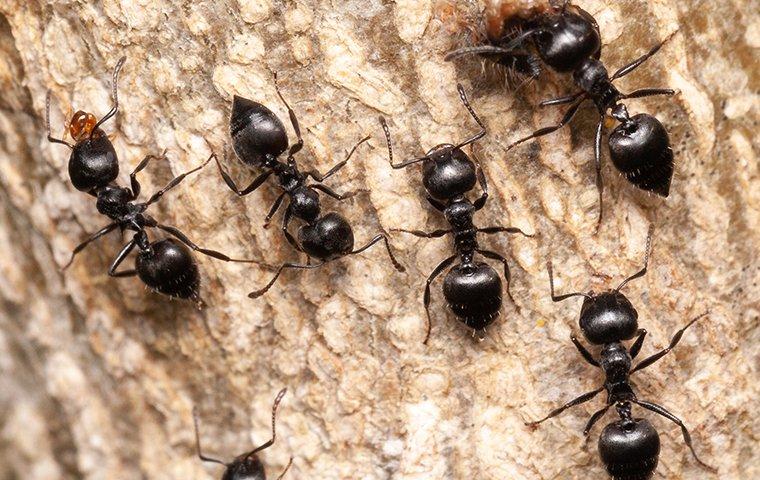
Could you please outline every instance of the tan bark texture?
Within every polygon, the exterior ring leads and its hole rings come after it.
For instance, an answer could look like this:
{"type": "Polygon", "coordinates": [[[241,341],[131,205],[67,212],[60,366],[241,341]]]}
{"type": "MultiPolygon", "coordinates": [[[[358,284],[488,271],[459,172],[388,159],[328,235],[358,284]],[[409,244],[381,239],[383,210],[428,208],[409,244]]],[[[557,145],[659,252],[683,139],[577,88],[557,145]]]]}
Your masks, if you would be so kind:
{"type": "MultiPolygon", "coordinates": [[[[445,63],[443,54],[468,42],[482,4],[431,0],[302,0],[143,1],[0,0],[0,479],[220,479],[222,466],[202,463],[195,455],[192,409],[197,406],[206,451],[227,460],[268,439],[271,402],[281,387],[289,388],[279,411],[277,443],[261,455],[272,479],[295,457],[286,479],[593,479],[606,477],[595,446],[602,427],[617,416],[611,411],[586,440],[581,431],[590,415],[604,404],[604,394],[532,430],[523,424],[603,382],[603,374],[584,362],[569,340],[578,330],[581,298],[552,303],[545,260],[552,259],[560,292],[610,289],[641,267],[648,224],[656,227],[649,274],[625,288],[649,334],[642,355],[661,350],[688,320],[709,309],[710,314],[688,330],[674,352],[632,378],[641,398],[663,404],[689,426],[697,453],[720,472],[712,474],[695,463],[675,424],[635,406],[635,414],[650,419],[661,434],[662,450],[656,479],[760,479],[759,365],[760,328],[760,173],[758,169],[760,6],[756,0],[577,0],[598,20],[604,43],[602,59],[611,71],[640,55],[674,31],[679,31],[655,57],[617,83],[623,92],[644,87],[673,87],[678,95],[629,101],[630,111],[654,113],[669,129],[677,167],[668,200],[637,191],[605,160],[605,217],[597,235],[593,153],[594,109],[585,107],[569,128],[506,152],[506,144],[560,118],[561,108],[537,108],[539,100],[572,92],[570,76],[550,73],[514,92],[499,74],[475,59],[445,63]],[[322,200],[325,211],[338,210],[353,223],[358,246],[385,228],[440,229],[446,222],[425,200],[419,167],[391,170],[377,116],[388,117],[398,158],[418,156],[439,143],[460,141],[477,129],[457,98],[456,83],[461,82],[490,131],[475,149],[489,182],[491,198],[475,218],[479,226],[512,225],[539,234],[534,238],[503,234],[482,236],[481,245],[505,255],[511,267],[514,304],[505,297],[501,315],[480,342],[455,320],[442,299],[440,279],[432,287],[432,337],[426,347],[422,295],[427,275],[452,252],[451,238],[424,239],[393,232],[392,242],[407,273],[394,271],[381,245],[316,270],[285,274],[265,297],[253,301],[245,295],[267,282],[272,272],[200,256],[204,309],[147,291],[138,279],[110,279],[107,266],[127,239],[116,232],[88,248],[64,274],[60,270],[79,241],[108,222],[96,212],[93,198],[72,188],[67,174],[68,149],[44,139],[45,94],[51,89],[53,134],[60,135],[71,110],[83,109],[101,116],[110,108],[111,70],[122,54],[127,56],[120,83],[121,112],[106,126],[121,160],[120,184],[146,154],[167,151],[168,160],[153,162],[140,176],[147,195],[229,145],[228,115],[234,93],[266,103],[288,124],[274,88],[273,73],[298,116],[307,148],[297,157],[302,167],[328,171],[362,136],[371,135],[346,168],[326,182],[337,191],[367,190],[346,201],[322,200]]],[[[198,244],[239,257],[266,258],[270,263],[303,260],[288,246],[279,229],[280,215],[264,230],[263,219],[279,191],[273,180],[244,199],[229,192],[212,163],[177,187],[150,211],[156,219],[184,230],[198,244]]],[[[231,156],[225,162],[241,185],[256,175],[231,156]]]]}

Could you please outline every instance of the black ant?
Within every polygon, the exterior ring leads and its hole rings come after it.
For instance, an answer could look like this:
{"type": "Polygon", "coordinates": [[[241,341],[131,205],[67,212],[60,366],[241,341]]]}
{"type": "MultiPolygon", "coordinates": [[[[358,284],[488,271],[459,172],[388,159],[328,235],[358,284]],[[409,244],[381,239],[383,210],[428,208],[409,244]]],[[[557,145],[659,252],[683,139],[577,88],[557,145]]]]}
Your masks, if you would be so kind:
{"type": "Polygon", "coordinates": [[[432,329],[429,308],[431,282],[459,258],[459,263],[451,268],[446,275],[443,285],[443,293],[451,310],[465,325],[475,331],[482,332],[498,316],[502,301],[502,282],[496,271],[486,263],[474,261],[474,254],[478,253],[487,258],[503,262],[507,293],[514,304],[509,288],[511,276],[507,260],[498,253],[480,248],[476,237],[478,233],[492,234],[501,232],[516,233],[532,237],[516,227],[499,227],[475,228],[473,221],[474,213],[483,208],[488,197],[487,181],[481,167],[471,160],[462,149],[487,135],[485,126],[470,105],[462,86],[458,84],[457,88],[462,102],[482,130],[457,145],[444,144],[434,147],[424,156],[394,164],[390,132],[384,117],[379,118],[385,134],[389,153],[389,162],[392,168],[399,169],[421,162],[423,169],[423,183],[427,192],[426,198],[433,207],[444,214],[451,228],[429,232],[393,229],[425,238],[434,238],[449,234],[454,236],[455,254],[444,260],[436,267],[427,279],[423,299],[428,322],[425,344],[428,340],[432,329]],[[481,196],[472,203],[465,195],[474,188],[477,180],[482,190],[481,196]]]}
{"type": "Polygon", "coordinates": [[[594,424],[614,405],[620,419],[607,425],[603,430],[598,443],[599,452],[609,474],[616,480],[633,479],[650,479],[657,465],[660,447],[659,436],[656,430],[647,419],[632,417],[631,409],[632,403],[656,413],[675,423],[680,427],[684,440],[697,462],[707,470],[715,470],[699,459],[693,447],[690,434],[682,421],[660,405],[638,399],[629,380],[630,375],[650,366],[662,358],[676,346],[687,328],[710,313],[705,312],[690,321],[673,336],[668,347],[648,357],[632,366],[632,362],[641,350],[647,331],[638,327],[638,313],[631,303],[620,291],[626,284],[646,274],[650,253],[653,230],[651,226],[647,238],[644,268],[624,280],[615,290],[602,292],[574,293],[555,295],[551,262],[547,263],[552,301],[558,302],[574,296],[584,297],[579,320],[580,327],[586,340],[593,344],[602,346],[599,361],[572,335],[571,340],[586,362],[605,371],[605,381],[603,386],[579,396],[551,412],[540,420],[526,424],[533,427],[563,412],[567,409],[589,401],[602,391],[607,391],[606,405],[591,416],[584,430],[584,435],[588,435],[594,424]],[[629,350],[622,342],[636,338],[629,350]]]}
{"type": "MultiPolygon", "coordinates": [[[[674,95],[674,89],[646,88],[623,94],[613,85],[614,81],[630,73],[658,52],[675,32],[645,54],[619,69],[611,77],[601,61],[601,38],[597,23],[589,13],[565,0],[559,6],[550,1],[551,8],[530,10],[519,16],[510,9],[506,10],[522,23],[523,31],[516,35],[506,33],[500,38],[490,37],[489,44],[452,51],[446,56],[447,60],[470,54],[479,54],[498,63],[511,64],[514,56],[538,56],[544,63],[557,72],[573,74],[573,81],[581,89],[574,94],[542,101],[540,107],[571,104],[558,124],[542,128],[508,146],[508,150],[525,141],[552,133],[570,122],[585,101],[592,100],[600,115],[595,134],[595,157],[596,179],[600,203],[598,225],[601,221],[603,185],[601,173],[602,135],[606,111],[619,123],[609,135],[608,142],[611,161],[627,180],[639,188],[667,198],[669,193],[673,172],[673,154],[667,132],[664,127],[654,116],[644,113],[630,116],[622,100],[661,95],[674,95]],[[526,44],[533,49],[526,49],[526,44]]],[[[494,17],[489,20],[489,32],[502,32],[496,26],[505,21],[505,10],[492,9],[494,17]]],[[[524,72],[538,76],[538,69],[524,72]]]]}
{"type": "Polygon", "coordinates": [[[275,88],[278,96],[288,110],[291,123],[297,137],[297,142],[288,148],[289,143],[284,125],[272,111],[260,103],[238,96],[234,96],[230,121],[230,132],[235,153],[245,165],[266,169],[244,189],[240,190],[216,158],[220,173],[228,187],[239,196],[244,196],[254,191],[266,181],[272,174],[276,175],[282,193],[276,199],[265,219],[265,228],[282,204],[285,197],[290,198],[283,217],[282,230],[287,240],[294,249],[306,253],[308,260],[307,264],[283,263],[266,286],[249,294],[249,298],[257,298],[270,289],[284,269],[308,269],[317,268],[330,261],[346,256],[361,253],[382,240],[394,267],[401,272],[405,271],[404,267],[395,259],[386,234],[378,234],[365,245],[355,249],[353,231],[347,219],[333,211],[322,216],[318,190],[338,200],[345,200],[356,193],[339,194],[322,183],[346,165],[358,146],[367,141],[369,137],[363,138],[351,150],[345,159],[334,166],[324,175],[313,169],[305,172],[299,170],[294,155],[300,151],[304,144],[296,115],[280,92],[275,74],[275,88]],[[298,241],[293,237],[288,228],[292,216],[306,222],[298,229],[298,241]],[[286,163],[278,159],[287,150],[286,163]],[[318,259],[320,263],[310,264],[311,257],[318,259]],[[306,183],[310,176],[316,183],[306,183]]]}
{"type": "MultiPolygon", "coordinates": [[[[272,438],[263,444],[246,453],[242,454],[229,463],[210,457],[204,455],[201,448],[198,424],[198,417],[197,410],[193,408],[193,415],[195,431],[197,455],[202,461],[216,463],[226,466],[222,480],[266,480],[265,468],[257,454],[275,444],[276,433],[275,429],[276,413],[278,407],[287,390],[285,387],[278,394],[273,402],[272,413],[272,438]]],[[[282,473],[277,478],[277,480],[282,479],[292,464],[293,458],[291,457],[289,462],[282,473]]]]}
{"type": "Polygon", "coordinates": [[[67,129],[75,143],[52,137],[50,127],[50,109],[51,91],[46,94],[46,128],[48,141],[65,145],[72,150],[68,164],[69,177],[74,187],[96,198],[96,207],[99,213],[110,218],[112,222],[91,235],[73,250],[70,260],[61,270],[67,269],[72,263],[76,255],[90,244],[116,229],[135,231],[134,236],[120,251],[109,267],[108,275],[114,277],[138,276],[151,289],[172,297],[200,301],[199,296],[200,277],[197,265],[186,246],[200,253],[225,261],[260,263],[255,261],[232,259],[223,253],[199,247],[177,228],[159,223],[145,212],[153,204],[158,202],[164,194],[176,186],[189,175],[201,169],[210,161],[211,156],[201,165],[172,179],[164,188],[156,192],[145,202],[135,203],[142,188],[136,177],[152,160],[166,157],[147,155],[130,174],[130,187],[121,187],[115,183],[119,173],[119,162],[113,144],[101,126],[118,112],[118,100],[117,87],[119,74],[127,57],[122,57],[117,63],[113,72],[112,94],[114,105],[98,122],[92,113],[78,111],[73,115],[67,129]],[[171,238],[151,242],[146,232],[147,228],[158,228],[177,238],[179,242],[171,238]],[[134,269],[116,271],[119,266],[136,246],[139,250],[134,269]]]}

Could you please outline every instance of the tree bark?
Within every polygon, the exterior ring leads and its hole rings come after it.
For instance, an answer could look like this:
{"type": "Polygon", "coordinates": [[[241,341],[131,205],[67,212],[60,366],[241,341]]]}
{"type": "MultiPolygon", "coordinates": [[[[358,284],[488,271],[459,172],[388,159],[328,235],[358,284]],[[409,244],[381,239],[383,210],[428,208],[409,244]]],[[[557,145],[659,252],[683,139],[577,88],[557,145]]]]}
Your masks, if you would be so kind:
{"type": "MultiPolygon", "coordinates": [[[[569,128],[505,153],[506,144],[561,117],[558,110],[536,108],[541,99],[571,92],[569,77],[550,74],[514,93],[496,73],[482,74],[478,61],[446,63],[442,55],[466,41],[468,23],[482,6],[441,0],[352,1],[115,1],[89,2],[0,0],[0,478],[177,479],[220,478],[222,467],[204,464],[195,456],[191,408],[198,408],[205,451],[229,460],[268,439],[271,402],[279,389],[289,387],[279,412],[277,443],[261,455],[272,479],[295,457],[287,479],[583,479],[604,477],[595,439],[614,413],[598,424],[587,443],[581,431],[589,416],[604,403],[603,395],[532,430],[523,424],[603,382],[601,373],[583,362],[568,338],[578,329],[579,299],[551,302],[545,260],[552,259],[560,292],[609,289],[641,267],[648,224],[656,227],[649,274],[625,288],[649,334],[643,356],[666,346],[674,332],[692,317],[709,310],[665,359],[634,376],[640,398],[663,404],[689,426],[697,453],[720,471],[715,476],[697,466],[674,424],[636,407],[635,414],[651,419],[663,439],[657,479],[760,479],[758,358],[760,302],[760,175],[757,156],[760,14],[757,1],[578,0],[599,22],[604,42],[602,59],[611,70],[636,58],[675,30],[679,31],[653,59],[618,83],[623,91],[652,86],[677,88],[679,95],[630,102],[631,113],[652,112],[668,127],[677,162],[670,198],[663,200],[635,191],[605,159],[605,216],[599,234],[594,235],[597,208],[592,149],[594,112],[586,107],[569,128]],[[436,144],[461,140],[477,129],[457,98],[456,83],[461,81],[490,133],[475,149],[489,181],[490,199],[476,217],[479,226],[511,225],[539,234],[535,239],[495,234],[481,240],[487,248],[505,254],[512,269],[514,304],[505,299],[501,315],[480,343],[449,314],[437,282],[432,288],[432,338],[425,347],[424,278],[452,251],[450,239],[427,240],[393,233],[392,241],[408,273],[395,273],[381,246],[312,271],[285,274],[266,297],[251,301],[245,294],[265,284],[272,272],[200,256],[204,310],[148,292],[137,279],[112,279],[105,272],[124,240],[115,233],[88,248],[64,274],[59,271],[75,245],[105,223],[92,198],[75,190],[67,179],[68,149],[45,141],[45,92],[51,89],[53,132],[60,133],[70,108],[102,115],[110,108],[110,72],[120,56],[128,56],[120,83],[121,112],[107,127],[121,160],[120,183],[146,154],[167,151],[168,160],[151,164],[141,177],[146,194],[228,146],[228,114],[233,93],[263,102],[286,121],[288,115],[274,92],[273,71],[300,120],[307,148],[297,157],[302,167],[328,171],[365,134],[373,137],[328,184],[339,191],[370,190],[344,202],[323,201],[325,211],[338,210],[354,224],[357,245],[390,228],[443,229],[445,220],[425,202],[419,169],[391,170],[377,116],[388,117],[398,158],[420,155],[436,144]]],[[[211,165],[174,189],[152,212],[160,221],[177,226],[202,246],[277,263],[299,259],[276,228],[262,229],[265,212],[279,193],[273,181],[242,200],[231,194],[211,165]]],[[[226,163],[240,182],[254,175],[231,156],[226,163]]]]}

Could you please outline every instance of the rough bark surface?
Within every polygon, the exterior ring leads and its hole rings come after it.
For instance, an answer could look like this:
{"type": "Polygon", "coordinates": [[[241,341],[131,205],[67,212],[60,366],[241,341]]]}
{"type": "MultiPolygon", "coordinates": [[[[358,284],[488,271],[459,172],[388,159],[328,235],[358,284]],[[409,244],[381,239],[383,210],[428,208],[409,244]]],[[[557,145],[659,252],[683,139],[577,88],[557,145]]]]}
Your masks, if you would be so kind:
{"type": "MultiPolygon", "coordinates": [[[[711,314],[688,331],[674,352],[634,378],[641,397],[665,405],[690,426],[696,450],[720,471],[716,476],[698,468],[675,425],[646,412],[660,432],[663,446],[656,479],[760,479],[758,350],[760,342],[760,174],[757,169],[760,8],[756,0],[578,0],[599,21],[604,41],[603,60],[612,69],[636,57],[677,29],[681,30],[654,59],[620,82],[622,89],[666,85],[681,91],[676,97],[629,102],[631,110],[655,113],[669,129],[678,164],[669,200],[642,195],[605,164],[607,211],[599,235],[593,235],[597,204],[592,162],[593,110],[586,108],[570,128],[505,154],[505,144],[560,117],[559,111],[533,107],[540,99],[570,91],[569,79],[551,74],[516,93],[505,89],[498,75],[482,75],[478,62],[445,63],[441,56],[462,41],[463,24],[480,6],[424,0],[372,1],[42,1],[0,0],[0,478],[193,479],[221,477],[221,467],[202,464],[195,456],[191,409],[198,406],[205,449],[228,460],[267,438],[270,403],[280,387],[289,387],[280,412],[277,444],[262,455],[273,479],[293,455],[292,479],[583,479],[604,477],[595,444],[602,422],[586,443],[581,429],[604,396],[531,430],[522,423],[601,383],[602,374],[584,363],[568,339],[578,328],[579,299],[551,303],[545,260],[553,259],[560,291],[610,288],[641,266],[647,226],[653,221],[656,233],[649,274],[625,289],[650,334],[643,354],[665,347],[674,331],[708,308],[711,314]],[[450,239],[426,240],[395,234],[392,240],[409,272],[395,273],[381,247],[314,271],[285,275],[267,296],[255,302],[245,295],[268,280],[270,272],[201,257],[205,310],[148,293],[137,279],[109,279],[105,270],[123,242],[116,233],[89,248],[64,275],[59,270],[76,244],[104,223],[91,198],[69,186],[66,148],[45,141],[43,115],[46,89],[53,90],[53,132],[60,133],[69,108],[104,114],[109,107],[110,70],[121,55],[129,56],[120,83],[121,113],[107,127],[122,161],[121,181],[145,154],[167,150],[168,161],[151,165],[141,177],[147,193],[208,157],[210,145],[220,153],[226,144],[229,104],[234,93],[264,102],[285,120],[288,116],[274,93],[273,71],[299,116],[307,147],[298,161],[326,172],[361,136],[372,135],[345,170],[328,182],[338,190],[370,190],[340,204],[325,199],[325,209],[340,211],[353,222],[358,243],[385,228],[441,229],[444,221],[424,201],[419,170],[395,171],[389,168],[377,115],[388,116],[399,156],[417,155],[437,144],[463,138],[475,128],[457,98],[455,84],[461,80],[491,132],[476,150],[490,182],[491,199],[476,219],[481,226],[510,224],[541,234],[535,239],[491,235],[482,242],[507,256],[512,267],[514,304],[507,302],[483,343],[471,338],[446,309],[437,283],[433,289],[431,342],[423,347],[425,320],[421,297],[426,275],[451,251],[450,239]]],[[[237,256],[264,257],[273,263],[298,259],[277,228],[262,229],[263,217],[279,191],[269,184],[243,200],[233,196],[211,165],[179,186],[154,211],[156,217],[181,228],[200,244],[237,256]]],[[[242,181],[254,175],[229,159],[234,176],[242,181]]]]}

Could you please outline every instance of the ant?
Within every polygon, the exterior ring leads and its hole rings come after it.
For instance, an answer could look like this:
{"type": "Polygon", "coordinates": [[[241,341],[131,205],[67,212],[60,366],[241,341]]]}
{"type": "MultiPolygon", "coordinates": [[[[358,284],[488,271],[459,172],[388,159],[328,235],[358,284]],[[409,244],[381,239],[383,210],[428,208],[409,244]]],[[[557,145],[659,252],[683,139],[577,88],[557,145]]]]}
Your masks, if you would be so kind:
{"type": "Polygon", "coordinates": [[[111,219],[111,223],[92,234],[74,249],[69,260],[62,270],[66,270],[72,263],[75,257],[91,243],[117,229],[135,231],[134,236],[120,251],[109,267],[108,275],[114,277],[128,277],[137,275],[150,289],[171,297],[194,300],[201,304],[199,296],[200,277],[197,265],[188,248],[220,260],[249,263],[260,263],[256,261],[233,259],[217,251],[199,247],[177,228],[159,223],[144,212],[189,175],[201,169],[210,161],[211,156],[201,165],[175,177],[162,189],[153,194],[146,202],[135,203],[142,189],[136,175],[153,160],[165,158],[164,154],[159,156],[147,155],[130,174],[130,187],[122,187],[115,183],[119,173],[119,162],[113,144],[101,127],[107,121],[116,115],[119,107],[117,87],[119,74],[126,60],[123,56],[115,66],[112,79],[112,89],[113,107],[98,121],[94,114],[81,111],[74,113],[67,127],[74,143],[51,136],[50,115],[51,91],[46,94],[46,126],[48,142],[66,145],[72,150],[68,163],[69,178],[75,188],[96,198],[96,207],[99,213],[111,219]],[[134,269],[116,271],[120,265],[136,246],[139,250],[134,269]],[[145,230],[149,228],[156,228],[168,233],[180,241],[169,238],[151,242],[145,230]]]}
{"type": "MultiPolygon", "coordinates": [[[[277,394],[273,403],[272,412],[272,438],[263,444],[246,453],[242,454],[229,463],[210,457],[204,455],[201,450],[197,409],[193,408],[193,416],[195,431],[197,455],[202,461],[216,463],[226,466],[222,480],[266,480],[266,476],[264,466],[257,454],[273,445],[276,437],[275,430],[276,412],[281,401],[288,389],[284,388],[277,394]]],[[[291,457],[289,462],[282,473],[277,478],[277,480],[282,479],[292,464],[293,458],[291,457]]]]}
{"type": "Polygon", "coordinates": [[[474,227],[473,214],[483,208],[488,197],[487,181],[481,167],[468,157],[462,148],[486,136],[486,128],[469,103],[462,85],[458,83],[457,88],[461,100],[468,112],[480,127],[480,131],[457,145],[443,144],[430,149],[426,155],[394,164],[390,132],[384,117],[379,118],[386,137],[390,166],[398,170],[422,161],[423,183],[427,193],[426,198],[433,207],[444,214],[451,228],[426,232],[415,230],[392,229],[400,232],[409,233],[422,238],[435,238],[450,234],[454,237],[455,254],[442,261],[428,277],[423,296],[423,301],[427,317],[427,333],[423,343],[427,344],[431,331],[431,321],[429,309],[431,282],[459,258],[459,263],[448,270],[443,285],[443,293],[451,310],[464,324],[475,332],[483,332],[499,314],[502,301],[502,285],[500,277],[489,264],[474,261],[475,252],[489,259],[501,261],[504,267],[504,274],[507,284],[507,293],[514,304],[509,288],[511,277],[507,260],[498,253],[480,248],[476,238],[478,233],[492,234],[502,232],[519,233],[527,237],[532,237],[518,228],[501,226],[482,228],[474,227]],[[482,195],[472,203],[465,195],[474,188],[476,182],[480,184],[482,195]]]}
{"type": "Polygon", "coordinates": [[[638,327],[638,313],[631,303],[621,291],[626,284],[646,274],[651,248],[653,228],[649,228],[646,244],[646,250],[643,268],[626,279],[615,290],[600,292],[555,294],[551,261],[547,263],[552,301],[558,302],[574,296],[584,297],[579,320],[580,327],[586,340],[592,344],[602,346],[598,361],[573,335],[571,340],[586,362],[605,371],[605,385],[580,396],[553,410],[545,418],[525,424],[534,427],[572,407],[589,401],[606,389],[607,399],[605,406],[591,416],[584,430],[584,435],[588,435],[593,426],[613,405],[620,419],[607,425],[603,430],[598,443],[599,452],[609,474],[616,480],[631,479],[649,480],[657,466],[660,447],[659,436],[656,430],[647,419],[632,417],[631,409],[634,404],[658,414],[677,424],[680,428],[685,442],[697,462],[703,467],[711,471],[716,470],[699,459],[695,452],[689,432],[682,421],[660,405],[638,399],[629,380],[630,375],[652,365],[666,355],[678,344],[687,328],[710,313],[705,312],[690,321],[673,336],[668,347],[644,359],[632,367],[632,362],[641,350],[647,331],[638,327]],[[636,338],[629,350],[622,342],[636,338]]]}
{"type": "MultiPolygon", "coordinates": [[[[558,124],[541,128],[529,135],[510,144],[507,151],[526,141],[555,132],[570,122],[586,100],[591,100],[598,110],[599,120],[596,128],[594,153],[599,204],[597,229],[601,222],[603,210],[602,204],[603,184],[601,173],[602,135],[607,111],[618,123],[608,137],[609,154],[613,163],[629,182],[641,189],[664,197],[668,197],[674,169],[672,151],[668,134],[661,122],[651,115],[643,113],[631,116],[622,100],[661,95],[674,95],[675,90],[663,88],[645,88],[622,94],[613,84],[616,80],[632,72],[659,51],[676,31],[639,58],[620,68],[610,76],[601,59],[601,37],[597,22],[589,13],[565,0],[560,5],[550,2],[549,8],[518,11],[511,9],[490,9],[489,33],[502,33],[503,22],[520,22],[524,30],[517,35],[505,33],[499,38],[489,37],[488,44],[451,51],[446,57],[446,61],[466,55],[478,54],[499,63],[507,65],[514,61],[515,56],[533,58],[537,55],[549,68],[561,73],[572,73],[574,82],[579,89],[576,93],[543,101],[541,107],[571,104],[558,124]],[[525,49],[526,44],[533,49],[525,49]]],[[[523,72],[536,77],[541,69],[528,69],[523,72]]]]}
{"type": "Polygon", "coordinates": [[[294,157],[304,145],[296,115],[280,92],[275,73],[275,91],[287,110],[298,141],[288,149],[289,143],[284,125],[270,109],[260,103],[235,95],[233,101],[230,123],[230,132],[236,156],[246,165],[266,169],[241,191],[215,157],[220,174],[229,188],[239,196],[245,196],[256,190],[272,175],[276,175],[282,193],[276,199],[265,219],[265,229],[287,196],[289,200],[283,218],[282,230],[287,240],[294,249],[306,253],[308,260],[306,264],[284,263],[279,267],[270,282],[262,288],[249,294],[249,298],[256,298],[268,292],[284,269],[310,269],[317,268],[332,260],[360,253],[382,240],[394,267],[402,273],[406,269],[395,259],[386,234],[379,234],[361,247],[354,249],[354,237],[352,228],[347,219],[333,211],[322,216],[318,190],[340,201],[350,198],[357,192],[339,194],[322,183],[345,166],[359,145],[367,141],[369,137],[362,138],[351,150],[345,159],[334,166],[324,175],[313,169],[305,172],[300,171],[294,157]],[[298,241],[288,230],[292,216],[306,222],[298,229],[298,241]],[[287,151],[286,161],[282,162],[278,158],[287,151]],[[319,263],[311,264],[311,257],[318,259],[319,263]],[[315,183],[306,183],[310,176],[315,183]]]}

